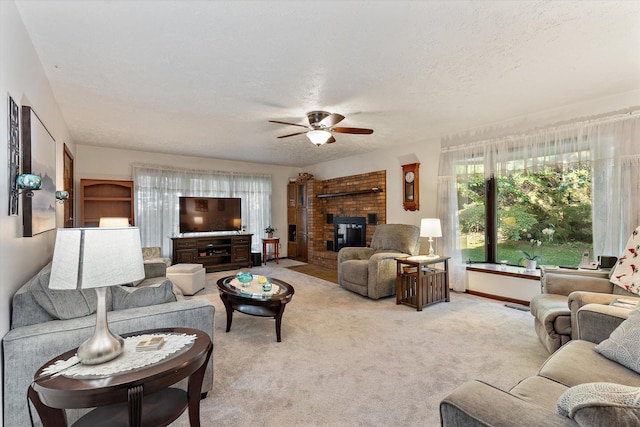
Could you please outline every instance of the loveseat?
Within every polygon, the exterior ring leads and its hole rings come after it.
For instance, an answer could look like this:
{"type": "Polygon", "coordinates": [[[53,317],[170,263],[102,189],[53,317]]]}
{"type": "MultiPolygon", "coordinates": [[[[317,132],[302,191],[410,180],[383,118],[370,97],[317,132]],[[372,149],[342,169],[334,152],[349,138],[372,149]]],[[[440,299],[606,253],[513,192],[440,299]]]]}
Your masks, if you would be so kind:
{"type": "MultiPolygon", "coordinates": [[[[50,291],[48,287],[51,265],[50,263],[17,291],[12,302],[12,315],[11,330],[2,338],[3,364],[3,410],[5,427],[22,427],[30,425],[26,394],[35,373],[40,366],[60,354],[78,346],[93,334],[95,322],[96,291],[50,291]]],[[[172,283],[164,277],[155,277],[163,268],[155,264],[145,265],[146,278],[135,287],[108,287],[107,298],[108,320],[110,329],[117,334],[160,328],[183,327],[198,329],[206,332],[213,341],[214,306],[204,299],[184,300],[179,292],[175,292],[172,283]]],[[[213,380],[213,355],[207,367],[202,387],[202,394],[212,390],[213,380]]],[[[69,426],[87,410],[67,410],[69,426]]],[[[33,410],[35,425],[41,425],[35,410],[33,410]]]]}
{"type": "MultiPolygon", "coordinates": [[[[612,353],[618,353],[617,347],[612,350],[611,344],[623,341],[619,335],[613,340],[614,335],[629,331],[631,318],[636,334],[640,331],[640,311],[636,310],[634,316],[626,309],[602,304],[589,304],[577,310],[577,339],[570,341],[549,357],[536,374],[521,381],[508,392],[479,381],[471,381],[460,386],[442,400],[440,406],[441,426],[608,426],[640,426],[640,410],[637,405],[640,377],[636,359],[634,371],[611,359],[612,353]],[[598,353],[595,346],[604,341],[600,349],[598,353]]],[[[637,354],[640,358],[640,341],[636,335],[637,354]]]]}

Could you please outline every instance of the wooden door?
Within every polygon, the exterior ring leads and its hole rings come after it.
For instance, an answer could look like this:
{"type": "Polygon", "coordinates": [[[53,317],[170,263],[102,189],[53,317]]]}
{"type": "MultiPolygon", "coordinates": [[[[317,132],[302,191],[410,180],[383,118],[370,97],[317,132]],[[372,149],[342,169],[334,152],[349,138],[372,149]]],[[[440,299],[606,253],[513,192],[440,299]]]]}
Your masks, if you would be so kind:
{"type": "Polygon", "coordinates": [[[73,215],[75,203],[74,180],[74,161],[73,156],[67,146],[64,143],[63,158],[63,189],[69,193],[69,197],[64,204],[64,228],[70,228],[74,227],[74,215],[73,215]]]}

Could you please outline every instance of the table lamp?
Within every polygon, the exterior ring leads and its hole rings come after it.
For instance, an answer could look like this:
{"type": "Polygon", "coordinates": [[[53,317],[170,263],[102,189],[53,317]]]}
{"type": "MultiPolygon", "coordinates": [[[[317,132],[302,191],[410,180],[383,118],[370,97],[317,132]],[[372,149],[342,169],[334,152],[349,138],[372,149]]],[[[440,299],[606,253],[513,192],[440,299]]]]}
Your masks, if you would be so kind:
{"type": "Polygon", "coordinates": [[[128,218],[124,217],[101,217],[99,221],[99,227],[128,227],[130,226],[128,218]]]}
{"type": "Polygon", "coordinates": [[[139,229],[134,226],[124,228],[66,228],[57,230],[49,284],[49,288],[61,290],[86,289],[95,289],[97,294],[96,325],[94,334],[78,348],[77,355],[82,364],[93,365],[104,363],[117,357],[124,349],[124,340],[110,331],[107,323],[106,306],[106,287],[129,283],[145,278],[139,229]]]}
{"type": "Polygon", "coordinates": [[[435,218],[426,218],[421,220],[420,237],[428,237],[430,246],[427,258],[437,258],[440,256],[434,253],[433,244],[433,238],[442,236],[441,224],[439,219],[435,218]]]}

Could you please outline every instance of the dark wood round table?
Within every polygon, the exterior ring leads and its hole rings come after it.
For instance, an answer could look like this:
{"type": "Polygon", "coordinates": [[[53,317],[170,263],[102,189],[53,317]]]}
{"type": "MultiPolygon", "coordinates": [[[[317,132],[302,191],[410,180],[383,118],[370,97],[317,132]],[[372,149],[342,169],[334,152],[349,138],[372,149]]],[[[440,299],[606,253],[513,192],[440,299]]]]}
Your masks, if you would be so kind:
{"type": "Polygon", "coordinates": [[[227,317],[226,333],[230,331],[232,320],[234,310],[250,315],[264,317],[273,317],[275,320],[277,342],[281,342],[281,329],[282,317],[287,303],[290,302],[295,292],[293,286],[281,280],[269,278],[270,283],[277,284],[280,288],[280,292],[267,297],[261,297],[244,292],[241,287],[232,286],[231,281],[237,276],[230,276],[218,280],[217,284],[220,294],[221,299],[225,306],[227,317]]]}
{"type": "Polygon", "coordinates": [[[125,337],[153,333],[172,333],[197,335],[193,344],[155,364],[113,375],[87,378],[67,377],[63,375],[41,377],[43,370],[58,360],[67,360],[76,354],[77,349],[70,350],[46,363],[36,372],[34,381],[28,390],[29,398],[36,408],[44,427],[67,426],[64,409],[97,407],[77,421],[73,426],[154,426],[167,425],[177,419],[188,407],[190,426],[200,426],[200,404],[201,388],[207,364],[213,349],[212,341],[204,331],[187,328],[168,328],[136,332],[123,335],[125,337]],[[187,391],[170,387],[187,376],[189,378],[187,391]]]}

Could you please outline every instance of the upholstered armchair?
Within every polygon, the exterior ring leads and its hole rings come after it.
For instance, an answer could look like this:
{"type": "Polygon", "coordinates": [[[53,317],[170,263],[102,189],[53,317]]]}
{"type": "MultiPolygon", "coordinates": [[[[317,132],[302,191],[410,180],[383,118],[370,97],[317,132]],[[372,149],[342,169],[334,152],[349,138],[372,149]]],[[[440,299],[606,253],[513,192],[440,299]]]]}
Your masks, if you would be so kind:
{"type": "Polygon", "coordinates": [[[419,227],[413,225],[397,224],[383,224],[377,226],[372,238],[370,247],[343,247],[338,254],[338,279],[339,285],[349,290],[373,299],[377,299],[395,294],[396,272],[396,263],[395,258],[417,255],[420,247],[420,232],[419,227]]]}
{"type": "Polygon", "coordinates": [[[551,354],[569,341],[577,338],[577,314],[580,308],[588,304],[608,305],[617,298],[636,301],[640,301],[638,293],[640,286],[638,270],[636,266],[637,252],[640,245],[640,225],[632,234],[620,258],[611,271],[601,271],[554,269],[548,270],[543,267],[541,271],[542,293],[531,299],[530,306],[531,313],[535,318],[535,329],[541,341],[551,354]]]}
{"type": "Polygon", "coordinates": [[[161,247],[144,247],[142,249],[143,261],[146,263],[152,263],[156,262],[160,263],[164,263],[167,268],[172,264],[170,258],[162,257],[161,252],[161,247]]]}

